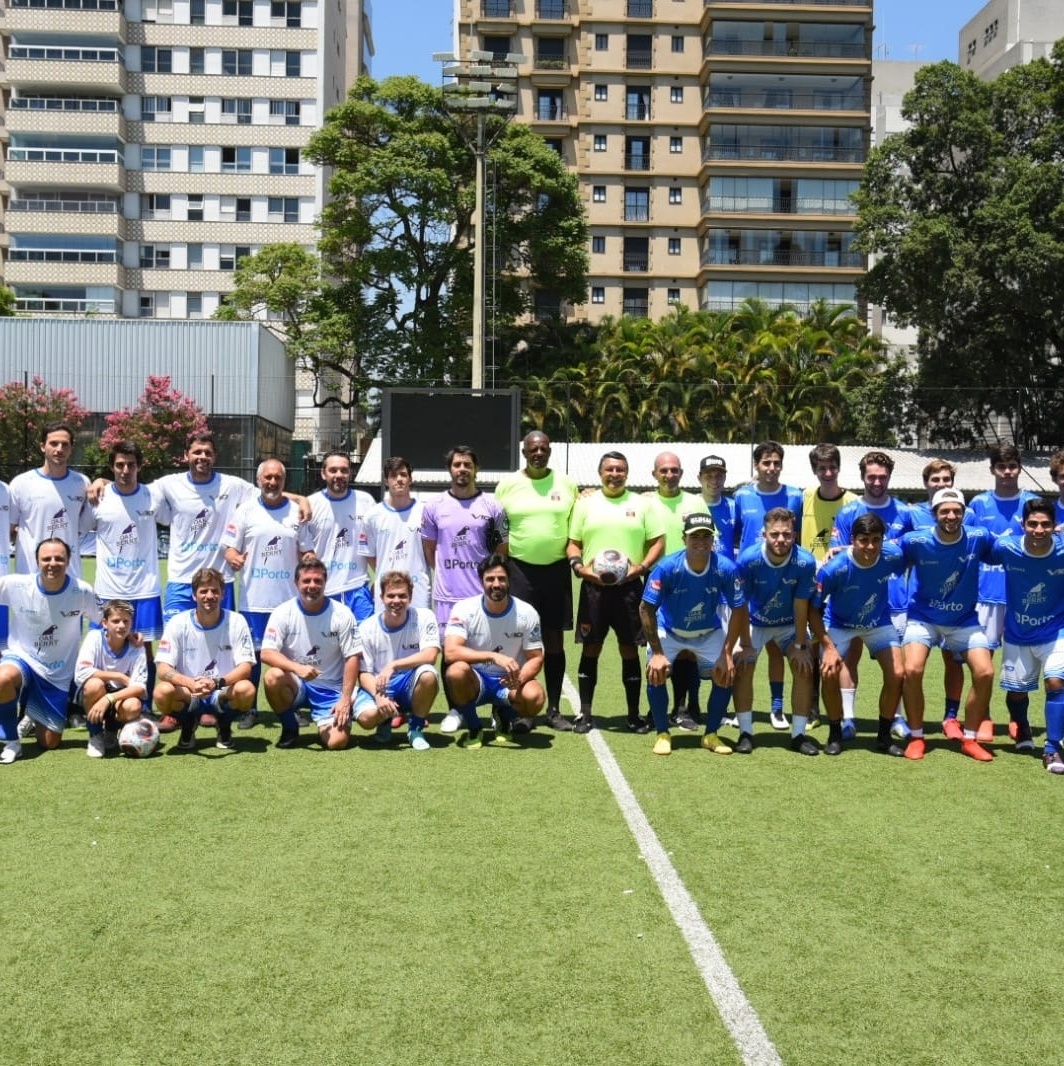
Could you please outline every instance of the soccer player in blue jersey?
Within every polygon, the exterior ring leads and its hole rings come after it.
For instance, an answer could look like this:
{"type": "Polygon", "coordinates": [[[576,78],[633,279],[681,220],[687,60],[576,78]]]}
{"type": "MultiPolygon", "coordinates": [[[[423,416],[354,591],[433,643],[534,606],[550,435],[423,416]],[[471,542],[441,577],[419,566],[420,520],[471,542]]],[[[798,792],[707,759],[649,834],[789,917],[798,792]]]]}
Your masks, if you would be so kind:
{"type": "Polygon", "coordinates": [[[794,751],[811,756],[819,754],[819,747],[805,734],[812,695],[812,661],[807,628],[809,602],[815,590],[816,561],[812,554],[796,545],[795,515],[786,508],[773,508],[764,516],[763,541],[740,553],[738,568],[745,587],[750,617],[749,631],[743,634],[737,649],[734,694],[740,731],[736,752],[748,755],[753,749],[753,675],[759,653],[766,645],[775,644],[790,663],[792,675],[792,699],[791,746],[794,751]]]}
{"type": "Polygon", "coordinates": [[[993,539],[983,528],[963,526],[965,507],[963,495],[957,489],[943,489],[934,495],[931,506],[937,522],[933,528],[905,533],[900,544],[912,574],[911,593],[903,642],[905,670],[903,699],[911,735],[904,757],[917,760],[925,756],[923,675],[931,649],[940,645],[965,658],[971,675],[971,685],[965,707],[965,726],[961,752],[978,761],[990,761],[994,757],[976,741],[978,726],[987,712],[993,683],[993,665],[986,634],[979,625],[976,608],[980,562],[989,557],[993,539]]]}
{"type": "MultiPolygon", "coordinates": [[[[1023,532],[1021,513],[1024,504],[1033,494],[1019,489],[1021,466],[1020,452],[1013,443],[995,445],[989,452],[990,465],[994,480],[994,489],[977,494],[968,504],[977,522],[996,538],[1004,536],[1018,536],[1023,532]]],[[[980,570],[978,610],[979,621],[985,632],[992,652],[1001,645],[1006,605],[1004,573],[999,565],[987,563],[980,570]]],[[[994,732],[993,720],[988,716],[980,725],[978,737],[982,741],[992,740],[994,732]]],[[[1010,720],[1009,732],[1016,739],[1018,724],[1010,720]]]]}
{"type": "MultiPolygon", "coordinates": [[[[759,542],[762,535],[764,519],[769,510],[781,507],[790,510],[795,518],[795,529],[800,531],[803,514],[803,490],[780,484],[784,454],[784,447],[776,441],[769,440],[758,444],[753,451],[755,481],[739,489],[735,495],[739,554],[759,542]]],[[[783,658],[776,646],[770,643],[768,648],[770,693],[770,721],[774,729],[785,730],[789,727],[783,710],[784,682],[783,658]]]]}
{"type": "Polygon", "coordinates": [[[1064,537],[1054,534],[1055,504],[1033,496],[1025,501],[1021,515],[1023,535],[999,537],[992,547],[991,560],[1002,566],[1005,585],[1004,645],[1000,685],[1005,691],[1011,719],[1017,723],[1016,750],[1033,751],[1033,742],[1028,717],[1029,693],[1037,688],[1040,673],[1044,676],[1046,736],[1042,762],[1052,774],[1064,774],[1061,746],[1064,735],[1064,537]]]}
{"type": "Polygon", "coordinates": [[[1050,466],[1050,476],[1058,488],[1059,494],[1054,504],[1054,514],[1057,532],[1064,532],[1064,450],[1059,450],[1051,457],[1050,466]]]}
{"type": "Polygon", "coordinates": [[[748,627],[747,607],[737,568],[726,556],[713,550],[716,529],[712,516],[705,512],[686,515],[683,530],[684,549],[668,556],[651,571],[640,605],[641,622],[650,650],[647,666],[648,698],[657,738],[652,752],[664,756],[671,752],[666,681],[675,663],[684,658],[700,676],[713,682],[707,709],[702,747],[716,754],[730,754],[732,749],[716,736],[729,702],[735,669],[730,650],[748,627]],[[723,601],[730,609],[727,634],[722,630],[718,608],[723,601]]]}
{"type": "Polygon", "coordinates": [[[837,755],[842,752],[843,731],[842,666],[848,664],[852,672],[864,646],[880,666],[883,678],[879,701],[877,748],[889,754],[901,757],[905,751],[892,740],[891,727],[901,695],[904,670],[900,637],[891,619],[888,587],[891,577],[905,572],[906,565],[899,546],[884,542],[886,527],[880,515],[870,511],[856,519],[851,529],[853,543],[824,563],[817,576],[817,589],[810,606],[810,626],[821,647],[821,692],[829,723],[829,737],[824,754],[837,755]]]}
{"type": "Polygon", "coordinates": [[[700,460],[698,477],[701,488],[702,503],[713,519],[716,530],[714,549],[733,562],[737,559],[737,519],[735,499],[723,495],[727,476],[726,460],[716,455],[707,455],[700,460]]]}

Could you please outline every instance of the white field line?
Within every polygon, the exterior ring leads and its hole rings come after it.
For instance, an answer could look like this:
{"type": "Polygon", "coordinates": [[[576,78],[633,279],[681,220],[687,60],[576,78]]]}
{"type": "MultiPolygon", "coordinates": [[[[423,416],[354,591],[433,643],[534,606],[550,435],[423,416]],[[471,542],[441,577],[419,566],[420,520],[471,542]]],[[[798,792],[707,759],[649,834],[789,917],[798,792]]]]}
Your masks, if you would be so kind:
{"type": "MultiPolygon", "coordinates": [[[[696,966],[746,1066],[782,1066],[782,1060],[726,961],[720,947],[650,824],[607,744],[598,731],[593,731],[586,736],[593,752],[654,879],[675,922],[687,943],[696,966]]],[[[575,709],[579,706],[578,693],[567,675],[564,681],[565,695],[575,709]]]]}

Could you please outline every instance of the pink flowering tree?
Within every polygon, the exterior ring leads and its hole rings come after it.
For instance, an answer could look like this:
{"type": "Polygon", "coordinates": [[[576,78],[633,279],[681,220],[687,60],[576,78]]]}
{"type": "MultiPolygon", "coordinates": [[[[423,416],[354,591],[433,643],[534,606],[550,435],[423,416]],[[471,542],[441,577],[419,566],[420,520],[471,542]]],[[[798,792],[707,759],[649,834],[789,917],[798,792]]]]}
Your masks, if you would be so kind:
{"type": "Polygon", "coordinates": [[[135,407],[122,409],[107,415],[105,419],[106,427],[100,439],[97,454],[87,457],[86,466],[92,465],[105,470],[107,452],[114,443],[125,440],[138,444],[144,453],[143,475],[148,479],[162,475],[182,466],[188,434],[207,428],[206,416],[202,408],[192,399],[173,387],[169,376],[149,375],[144,390],[135,407]]]}
{"type": "Polygon", "coordinates": [[[41,464],[40,432],[44,425],[53,421],[64,421],[77,430],[89,414],[81,405],[75,392],[69,388],[53,389],[38,375],[27,384],[21,381],[13,381],[0,386],[0,463],[7,478],[41,464]]]}

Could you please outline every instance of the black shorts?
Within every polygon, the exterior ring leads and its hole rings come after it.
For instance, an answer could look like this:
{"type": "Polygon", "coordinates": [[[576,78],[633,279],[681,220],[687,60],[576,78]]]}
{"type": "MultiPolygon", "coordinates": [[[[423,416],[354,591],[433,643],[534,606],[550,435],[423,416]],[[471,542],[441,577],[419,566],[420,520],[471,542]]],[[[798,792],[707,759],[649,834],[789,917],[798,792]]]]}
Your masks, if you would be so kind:
{"type": "Polygon", "coordinates": [[[533,564],[511,557],[510,591],[512,595],[531,604],[538,611],[542,629],[560,631],[573,629],[572,571],[565,558],[549,564],[533,564]]]}
{"type": "Polygon", "coordinates": [[[636,579],[612,586],[600,586],[584,581],[581,585],[578,605],[576,639],[577,643],[602,644],[611,629],[615,633],[619,644],[645,644],[645,638],[640,619],[639,608],[644,589],[642,579],[636,579]]]}

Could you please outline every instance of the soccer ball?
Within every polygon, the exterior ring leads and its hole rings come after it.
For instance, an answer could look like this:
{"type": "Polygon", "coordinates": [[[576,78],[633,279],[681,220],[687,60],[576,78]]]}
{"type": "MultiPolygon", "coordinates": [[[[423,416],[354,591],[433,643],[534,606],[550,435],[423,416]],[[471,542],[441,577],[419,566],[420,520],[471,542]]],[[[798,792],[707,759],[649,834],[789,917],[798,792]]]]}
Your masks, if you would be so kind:
{"type": "Polygon", "coordinates": [[[627,557],[621,552],[614,549],[605,549],[594,558],[592,565],[593,571],[605,585],[613,585],[624,579],[628,575],[629,565],[627,557]]]}
{"type": "Polygon", "coordinates": [[[149,756],[158,748],[160,741],[159,731],[155,723],[146,718],[141,718],[135,721],[127,723],[120,730],[118,739],[120,749],[125,755],[136,758],[144,758],[149,756]]]}

